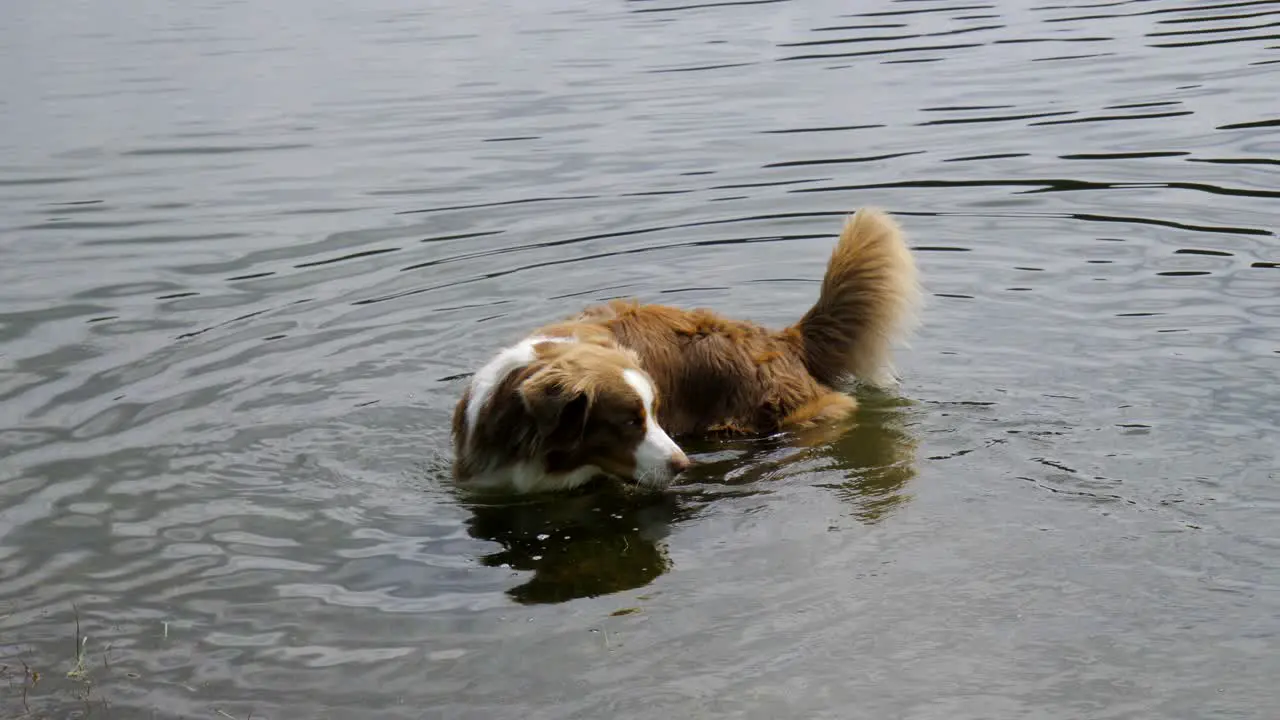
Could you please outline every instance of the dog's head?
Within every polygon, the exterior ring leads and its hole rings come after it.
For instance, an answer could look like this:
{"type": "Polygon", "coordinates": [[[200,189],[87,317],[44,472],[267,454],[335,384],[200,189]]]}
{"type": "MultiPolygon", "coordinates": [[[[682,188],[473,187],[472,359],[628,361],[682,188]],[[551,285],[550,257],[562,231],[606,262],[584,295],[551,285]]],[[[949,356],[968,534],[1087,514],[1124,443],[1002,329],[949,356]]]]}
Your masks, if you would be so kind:
{"type": "Polygon", "coordinates": [[[627,350],[579,342],[551,342],[537,345],[534,360],[528,366],[515,391],[526,412],[525,417],[532,424],[547,473],[572,473],[593,467],[611,476],[654,488],[665,488],[690,464],[686,455],[658,424],[656,387],[649,375],[641,369],[635,355],[627,350]]]}

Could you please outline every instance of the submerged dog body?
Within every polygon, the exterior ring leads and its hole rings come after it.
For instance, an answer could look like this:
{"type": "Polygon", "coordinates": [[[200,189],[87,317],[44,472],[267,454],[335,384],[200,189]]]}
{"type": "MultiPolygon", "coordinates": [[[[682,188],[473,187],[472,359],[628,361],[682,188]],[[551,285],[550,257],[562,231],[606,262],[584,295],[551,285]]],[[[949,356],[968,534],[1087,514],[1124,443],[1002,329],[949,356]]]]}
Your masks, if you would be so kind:
{"type": "Polygon", "coordinates": [[[833,387],[850,376],[877,386],[895,382],[890,359],[892,342],[911,328],[919,296],[915,264],[896,223],[885,213],[863,209],[847,221],[828,265],[818,300],[796,324],[778,331],[711,312],[618,301],[588,308],[577,317],[540,328],[523,341],[500,352],[475,374],[454,411],[455,473],[465,485],[528,492],[569,489],[602,475],[665,488],[690,462],[671,436],[766,433],[837,420],[855,411],[856,401],[833,387]]]}

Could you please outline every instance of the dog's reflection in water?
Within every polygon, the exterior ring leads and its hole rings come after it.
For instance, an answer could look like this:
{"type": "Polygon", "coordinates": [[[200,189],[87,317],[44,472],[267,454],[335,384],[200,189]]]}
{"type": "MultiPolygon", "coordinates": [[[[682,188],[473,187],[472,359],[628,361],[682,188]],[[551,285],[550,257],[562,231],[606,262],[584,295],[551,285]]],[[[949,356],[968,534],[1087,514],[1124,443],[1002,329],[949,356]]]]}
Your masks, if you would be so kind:
{"type": "Polygon", "coordinates": [[[886,394],[878,393],[859,397],[860,407],[855,416],[846,420],[779,436],[724,441],[702,440],[688,449],[700,461],[688,475],[690,480],[714,485],[767,489],[769,483],[801,481],[831,490],[850,507],[852,516],[862,523],[871,524],[881,521],[910,499],[907,486],[917,473],[916,456],[918,441],[912,427],[908,402],[886,394]]]}
{"type": "Polygon", "coordinates": [[[852,515],[862,523],[871,524],[882,521],[911,498],[906,486],[917,474],[916,459],[918,440],[913,431],[907,409],[902,401],[885,395],[864,397],[854,425],[835,438],[812,448],[813,470],[823,470],[816,484],[831,490],[852,508],[852,515]]]}
{"type": "Polygon", "coordinates": [[[691,453],[703,456],[684,482],[665,492],[643,492],[606,480],[570,492],[510,498],[474,499],[467,504],[473,515],[467,524],[471,536],[500,544],[502,549],[480,558],[484,565],[534,573],[506,592],[514,601],[525,604],[554,603],[644,587],[671,568],[664,541],[673,524],[689,519],[718,497],[766,492],[772,482],[805,482],[829,489],[851,507],[853,517],[863,524],[879,523],[910,498],[905,488],[915,475],[916,441],[902,403],[886,396],[864,398],[856,420],[794,435],[749,439],[699,441],[690,445],[691,453]]]}
{"type": "Polygon", "coordinates": [[[670,568],[664,542],[672,524],[694,513],[675,493],[638,492],[611,482],[598,482],[573,492],[526,498],[470,502],[469,533],[474,537],[498,543],[503,549],[480,558],[484,565],[533,572],[533,576],[506,592],[513,600],[522,604],[553,603],[644,587],[670,568]]]}

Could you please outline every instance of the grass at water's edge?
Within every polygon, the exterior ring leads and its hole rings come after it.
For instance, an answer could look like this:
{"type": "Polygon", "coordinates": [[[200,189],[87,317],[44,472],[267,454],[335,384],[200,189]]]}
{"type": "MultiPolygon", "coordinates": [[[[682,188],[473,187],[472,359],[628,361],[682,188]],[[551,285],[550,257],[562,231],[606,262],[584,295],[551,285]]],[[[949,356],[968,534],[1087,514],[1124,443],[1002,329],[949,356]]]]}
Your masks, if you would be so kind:
{"type": "MultiPolygon", "coordinates": [[[[82,633],[78,609],[73,605],[74,622],[67,644],[73,644],[73,652],[64,660],[53,659],[42,663],[26,657],[0,657],[0,720],[52,720],[58,718],[97,719],[108,720],[115,717],[137,717],[136,713],[116,714],[101,687],[114,673],[109,642],[100,648],[91,646],[90,638],[82,633]]],[[[217,708],[210,708],[210,717],[234,720],[252,720],[252,713],[245,718],[239,718],[217,708]]]]}
{"type": "MultiPolygon", "coordinates": [[[[33,720],[53,717],[54,711],[64,715],[74,705],[75,717],[85,718],[93,716],[110,717],[110,704],[99,692],[95,698],[95,674],[87,664],[86,655],[89,639],[82,634],[78,609],[73,605],[74,623],[72,639],[74,649],[64,668],[56,665],[45,666],[19,658],[0,659],[0,685],[6,692],[0,707],[0,720],[33,720]]],[[[103,673],[110,673],[110,645],[102,649],[103,673]]]]}

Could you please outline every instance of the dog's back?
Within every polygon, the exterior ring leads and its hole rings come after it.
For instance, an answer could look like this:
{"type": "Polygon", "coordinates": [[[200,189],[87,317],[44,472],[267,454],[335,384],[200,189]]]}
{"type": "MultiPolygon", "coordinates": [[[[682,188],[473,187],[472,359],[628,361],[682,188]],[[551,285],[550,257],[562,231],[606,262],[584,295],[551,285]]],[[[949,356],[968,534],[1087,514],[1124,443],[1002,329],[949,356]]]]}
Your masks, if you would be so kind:
{"type": "Polygon", "coordinates": [[[688,311],[667,306],[618,301],[586,310],[579,320],[606,327],[620,344],[635,351],[660,388],[662,425],[675,435],[722,431],[751,433],[777,430],[804,416],[831,414],[810,405],[842,380],[852,377],[879,386],[894,381],[890,356],[892,343],[912,326],[919,293],[915,264],[896,223],[881,211],[863,209],[848,220],[829,261],[818,300],[796,325],[779,332],[702,309],[688,311]]]}

